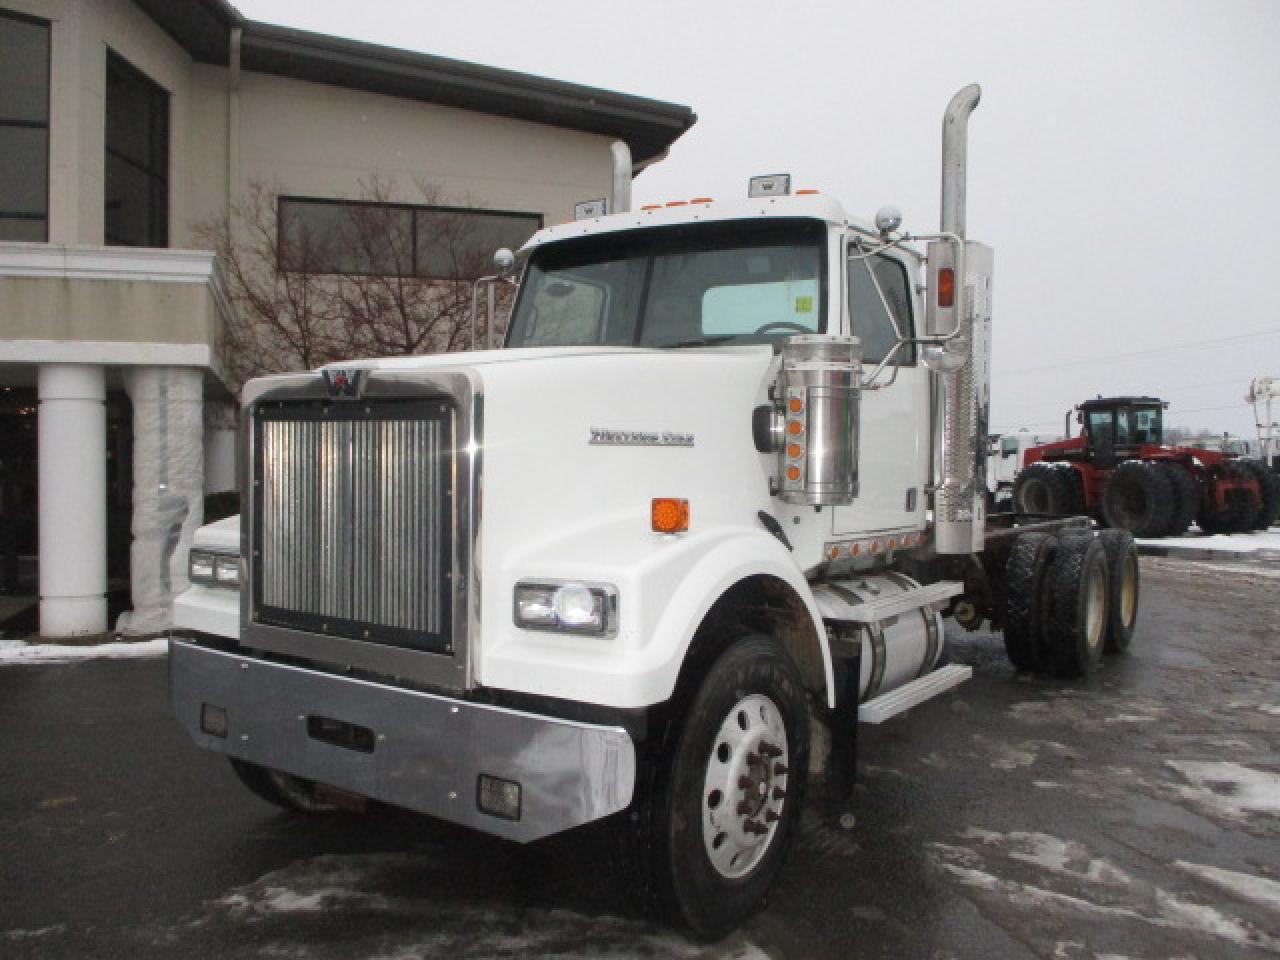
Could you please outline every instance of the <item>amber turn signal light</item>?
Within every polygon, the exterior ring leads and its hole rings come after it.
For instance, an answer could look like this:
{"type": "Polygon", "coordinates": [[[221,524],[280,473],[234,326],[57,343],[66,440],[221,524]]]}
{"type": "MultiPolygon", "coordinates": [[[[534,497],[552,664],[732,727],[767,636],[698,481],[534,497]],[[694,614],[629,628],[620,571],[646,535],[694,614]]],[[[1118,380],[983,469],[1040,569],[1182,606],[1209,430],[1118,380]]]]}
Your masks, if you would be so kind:
{"type": "Polygon", "coordinates": [[[670,534],[688,531],[690,514],[688,501],[683,499],[667,498],[654,498],[651,505],[651,526],[653,531],[666,534],[670,534]]]}
{"type": "Polygon", "coordinates": [[[947,267],[938,270],[937,303],[939,307],[948,308],[954,306],[955,290],[955,278],[954,269],[947,267]]]}

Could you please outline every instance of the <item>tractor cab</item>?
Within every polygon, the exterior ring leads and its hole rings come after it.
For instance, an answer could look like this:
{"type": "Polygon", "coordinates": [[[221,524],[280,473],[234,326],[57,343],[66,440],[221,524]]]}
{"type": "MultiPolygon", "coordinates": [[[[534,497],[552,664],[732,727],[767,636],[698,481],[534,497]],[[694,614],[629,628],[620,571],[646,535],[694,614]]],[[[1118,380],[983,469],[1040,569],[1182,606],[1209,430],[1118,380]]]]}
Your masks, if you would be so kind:
{"type": "Polygon", "coordinates": [[[1101,397],[1081,403],[1078,408],[1089,460],[1101,469],[1113,468],[1119,461],[1137,456],[1143,446],[1162,445],[1162,411],[1168,404],[1153,397],[1101,397]]]}

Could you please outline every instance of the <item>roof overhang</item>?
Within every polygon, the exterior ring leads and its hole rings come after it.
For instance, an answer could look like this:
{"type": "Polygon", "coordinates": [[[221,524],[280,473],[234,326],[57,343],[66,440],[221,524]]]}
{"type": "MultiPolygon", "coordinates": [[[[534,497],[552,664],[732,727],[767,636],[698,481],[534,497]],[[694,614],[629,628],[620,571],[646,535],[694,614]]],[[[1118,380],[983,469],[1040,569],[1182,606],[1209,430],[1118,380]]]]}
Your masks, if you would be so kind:
{"type": "Polygon", "coordinates": [[[626,141],[638,167],[660,157],[697,119],[689,107],[471,63],[247,20],[225,0],[134,0],[137,5],[179,43],[196,61],[225,66],[230,62],[230,29],[242,27],[241,66],[246,70],[361,90],[613,137],[626,141]]]}

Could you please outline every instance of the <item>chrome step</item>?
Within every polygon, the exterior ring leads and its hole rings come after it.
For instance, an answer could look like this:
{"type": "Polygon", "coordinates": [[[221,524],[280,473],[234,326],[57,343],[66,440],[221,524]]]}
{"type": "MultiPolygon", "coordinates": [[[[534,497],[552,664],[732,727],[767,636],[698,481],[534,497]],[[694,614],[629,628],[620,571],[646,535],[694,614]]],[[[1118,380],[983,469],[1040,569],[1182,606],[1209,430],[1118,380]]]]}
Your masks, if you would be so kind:
{"type": "Polygon", "coordinates": [[[933,671],[926,675],[859,705],[858,718],[860,723],[878,724],[951,689],[972,677],[972,667],[965,665],[949,665],[933,671]]]}
{"type": "MultiPolygon", "coordinates": [[[[859,623],[874,623],[934,604],[937,610],[953,597],[964,592],[964,583],[957,581],[943,581],[861,603],[842,603],[839,616],[831,616],[836,611],[826,609],[823,604],[819,604],[825,618],[844,620],[859,623]]],[[[823,590],[824,585],[815,586],[815,594],[823,590]]]]}

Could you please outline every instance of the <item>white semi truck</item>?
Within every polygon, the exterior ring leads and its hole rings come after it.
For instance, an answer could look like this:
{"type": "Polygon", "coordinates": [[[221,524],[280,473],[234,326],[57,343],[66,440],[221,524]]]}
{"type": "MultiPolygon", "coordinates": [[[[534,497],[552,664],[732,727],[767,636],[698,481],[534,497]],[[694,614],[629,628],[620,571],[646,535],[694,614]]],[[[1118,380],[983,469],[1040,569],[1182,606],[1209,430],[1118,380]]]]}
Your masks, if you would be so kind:
{"type": "Polygon", "coordinates": [[[944,611],[970,626],[990,619],[1019,667],[1075,675],[1096,667],[1104,646],[1124,649],[1137,616],[1137,561],[1128,535],[1095,536],[1084,523],[1010,516],[989,524],[984,510],[992,251],[964,238],[964,131],[980,90],[958,92],[945,116],[942,232],[909,238],[891,210],[865,225],[823,195],[790,191],[786,177],[758,178],[744,200],[707,199],[628,210],[630,159],[619,149],[612,213],[540,230],[519,253],[520,284],[503,350],[355,362],[250,382],[242,408],[242,517],[202,529],[191,555],[192,588],[177,601],[170,662],[173,710],[199,746],[227,755],[247,786],[282,806],[311,811],[336,798],[373,798],[524,843],[609,817],[628,840],[637,876],[669,918],[706,938],[724,934],[759,906],[779,871],[812,770],[851,775],[858,724],[881,722],[963,682],[971,668],[942,663],[944,611]]]}

